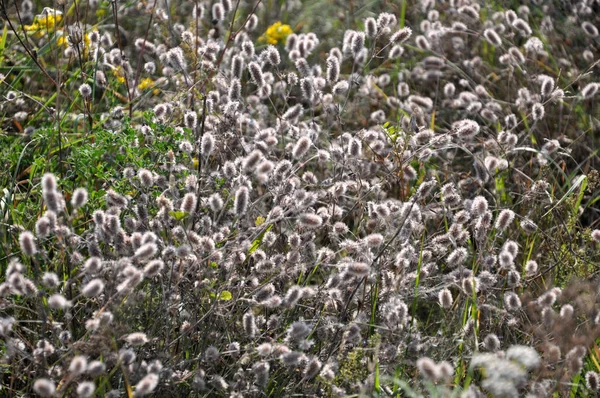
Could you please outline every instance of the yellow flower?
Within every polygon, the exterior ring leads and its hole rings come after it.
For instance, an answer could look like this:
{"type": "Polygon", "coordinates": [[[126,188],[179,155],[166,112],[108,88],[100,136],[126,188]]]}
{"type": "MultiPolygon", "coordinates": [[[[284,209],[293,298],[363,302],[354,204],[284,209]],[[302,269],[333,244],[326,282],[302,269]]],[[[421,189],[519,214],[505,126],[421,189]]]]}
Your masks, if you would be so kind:
{"type": "Polygon", "coordinates": [[[267,30],[259,39],[259,41],[266,42],[269,44],[275,45],[282,40],[284,43],[288,36],[293,33],[293,32],[290,26],[286,24],[282,24],[281,21],[277,21],[277,22],[267,28],[267,30]]]}
{"type": "Polygon", "coordinates": [[[141,90],[154,86],[155,82],[150,78],[143,78],[138,85],[138,88],[141,90]]]}
{"type": "Polygon", "coordinates": [[[118,67],[111,70],[113,74],[116,78],[119,83],[124,83],[125,81],[125,76],[124,78],[121,68],[122,67],[118,67]]]}
{"type": "Polygon", "coordinates": [[[24,26],[26,31],[51,30],[63,19],[62,12],[46,7],[41,14],[35,16],[34,19],[33,24],[24,26]]]}

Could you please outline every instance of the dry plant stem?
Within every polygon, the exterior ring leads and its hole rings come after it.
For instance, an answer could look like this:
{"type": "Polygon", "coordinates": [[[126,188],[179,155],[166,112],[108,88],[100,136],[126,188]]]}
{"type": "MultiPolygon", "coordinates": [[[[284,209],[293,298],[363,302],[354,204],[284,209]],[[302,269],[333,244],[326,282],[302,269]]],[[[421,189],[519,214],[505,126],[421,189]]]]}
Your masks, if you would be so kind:
{"type": "MultiPolygon", "coordinates": [[[[152,8],[150,13],[150,17],[144,33],[144,41],[141,48],[139,52],[137,66],[134,81],[133,87],[138,87],[139,79],[140,74],[143,63],[143,57],[146,47],[146,42],[148,38],[149,31],[152,24],[153,18],[155,12],[156,6],[158,0],[154,0],[152,8]]],[[[131,118],[131,113],[130,116],[131,118]]]]}
{"type": "MultiPolygon", "coordinates": [[[[117,43],[122,59],[125,59],[123,51],[123,47],[121,39],[120,29],[118,19],[117,4],[117,0],[110,0],[111,5],[112,9],[116,35],[117,43]]],[[[130,88],[129,82],[129,78],[123,68],[123,76],[124,76],[127,93],[128,103],[129,103],[128,110],[130,120],[133,116],[133,108],[132,104],[133,98],[132,96],[133,94],[130,88]]]]}

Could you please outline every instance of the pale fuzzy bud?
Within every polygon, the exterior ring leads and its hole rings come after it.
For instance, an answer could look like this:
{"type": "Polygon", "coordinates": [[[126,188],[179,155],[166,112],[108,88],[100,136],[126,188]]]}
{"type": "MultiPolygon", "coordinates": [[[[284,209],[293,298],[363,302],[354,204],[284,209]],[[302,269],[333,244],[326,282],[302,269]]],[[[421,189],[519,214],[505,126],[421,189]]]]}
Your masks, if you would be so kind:
{"type": "Polygon", "coordinates": [[[245,213],[247,209],[249,201],[249,191],[247,187],[243,186],[236,191],[234,201],[234,205],[233,207],[235,215],[239,217],[245,213]]]}
{"type": "Polygon", "coordinates": [[[336,56],[330,55],[327,59],[327,72],[326,70],[327,81],[331,84],[332,84],[336,83],[339,78],[340,68],[340,64],[339,60],[336,56]]]}
{"type": "Polygon", "coordinates": [[[521,301],[517,295],[513,292],[507,292],[504,296],[504,301],[505,307],[509,312],[513,312],[521,308],[521,301]]]}
{"type": "Polygon", "coordinates": [[[258,25],[258,17],[254,14],[253,14],[248,17],[248,20],[246,24],[246,29],[249,31],[254,31],[258,25]]]}
{"type": "Polygon", "coordinates": [[[225,11],[222,4],[220,3],[214,3],[212,7],[212,16],[213,20],[219,22],[219,21],[223,21],[225,16],[225,11]]]}
{"type": "Polygon", "coordinates": [[[341,81],[337,83],[336,83],[332,89],[332,93],[339,95],[345,94],[348,91],[349,87],[349,83],[346,81],[341,81]]]}
{"type": "Polygon", "coordinates": [[[495,352],[499,350],[500,348],[500,341],[496,335],[492,333],[489,333],[484,339],[483,344],[486,350],[490,351],[491,352],[495,352]]]}
{"type": "Polygon", "coordinates": [[[269,379],[269,372],[270,366],[267,361],[262,361],[257,363],[253,366],[252,370],[255,375],[256,383],[258,386],[263,387],[266,385],[269,379]]]}
{"type": "Polygon", "coordinates": [[[164,264],[162,260],[155,260],[148,262],[148,263],[144,268],[144,276],[148,278],[151,278],[160,274],[161,273],[163,268],[164,268],[164,264]]]}
{"type": "Polygon", "coordinates": [[[42,190],[44,193],[51,192],[55,191],[57,188],[57,184],[56,179],[54,175],[50,173],[47,173],[43,175],[42,180],[42,190]]]}
{"type": "Polygon", "coordinates": [[[600,390],[600,375],[597,373],[593,371],[588,371],[585,376],[586,386],[587,388],[593,392],[596,392],[600,390]]]}
{"type": "Polygon", "coordinates": [[[37,252],[37,247],[36,247],[34,235],[29,231],[23,231],[19,236],[19,242],[21,250],[26,256],[30,257],[34,256],[37,252]]]}
{"type": "Polygon", "coordinates": [[[244,330],[247,336],[251,338],[255,336],[258,331],[256,326],[255,319],[254,315],[250,312],[248,312],[244,314],[243,319],[243,324],[244,330]]]}
{"type": "Polygon", "coordinates": [[[57,275],[55,273],[51,272],[45,272],[42,278],[42,284],[46,287],[50,288],[54,288],[58,286],[59,284],[59,279],[57,275]]]}
{"type": "Polygon", "coordinates": [[[186,193],[182,201],[180,209],[184,212],[189,214],[193,214],[195,211],[197,203],[197,198],[195,194],[190,192],[186,193]]]}
{"type": "Polygon", "coordinates": [[[365,33],[363,32],[355,32],[352,38],[351,46],[352,52],[353,53],[355,57],[361,52],[364,47],[365,39],[365,33]]]}
{"type": "Polygon", "coordinates": [[[158,384],[159,380],[159,376],[154,373],[149,373],[137,383],[135,388],[134,397],[141,397],[152,393],[156,388],[158,384]]]}
{"type": "Polygon", "coordinates": [[[90,257],[89,259],[84,262],[83,268],[86,273],[90,273],[92,274],[97,273],[101,270],[102,264],[102,260],[98,257],[90,257]]]}
{"type": "Polygon", "coordinates": [[[404,27],[393,34],[390,38],[390,42],[391,44],[402,43],[409,39],[412,34],[412,30],[408,27],[404,27]]]}
{"type": "Polygon", "coordinates": [[[186,127],[192,130],[195,130],[197,126],[197,116],[196,112],[192,111],[189,111],[185,113],[184,117],[184,121],[185,127],[186,127]]]}
{"type": "Polygon", "coordinates": [[[319,216],[315,214],[306,213],[299,216],[298,221],[299,225],[304,228],[308,228],[313,229],[318,228],[322,225],[323,221],[323,219],[319,216]]]}
{"type": "Polygon", "coordinates": [[[418,47],[422,50],[426,51],[430,50],[431,46],[431,45],[429,41],[425,36],[420,35],[416,37],[415,41],[418,47]]]}
{"type": "Polygon", "coordinates": [[[439,369],[436,363],[432,359],[425,357],[418,359],[416,364],[419,372],[426,379],[434,381],[438,380],[441,376],[439,369]]]}
{"type": "Polygon", "coordinates": [[[214,149],[214,144],[215,140],[213,135],[209,133],[204,133],[201,140],[201,152],[202,156],[207,157],[211,155],[213,153],[214,149]]]}
{"type": "Polygon", "coordinates": [[[292,157],[295,159],[299,159],[303,157],[308,151],[310,149],[311,143],[310,139],[306,136],[302,136],[298,141],[294,147],[292,151],[292,157]]]}
{"type": "Polygon", "coordinates": [[[252,151],[249,155],[244,158],[242,165],[243,169],[249,172],[254,170],[259,162],[263,159],[263,155],[261,151],[257,149],[252,151]]]}
{"type": "Polygon", "coordinates": [[[140,169],[138,172],[138,177],[140,181],[145,188],[151,188],[154,184],[154,178],[152,174],[153,173],[146,169],[140,169]]]}
{"type": "Polygon", "coordinates": [[[478,123],[472,120],[466,119],[457,122],[456,129],[457,135],[462,139],[470,139],[474,137],[479,133],[480,127],[478,123]]]}
{"type": "Polygon", "coordinates": [[[69,301],[63,296],[59,294],[54,294],[54,295],[49,296],[47,301],[48,305],[51,309],[65,309],[72,306],[72,303],[69,301]]]}
{"type": "Polygon", "coordinates": [[[600,90],[600,83],[588,83],[580,92],[582,97],[586,100],[590,99],[596,95],[600,90]]]}
{"type": "Polygon", "coordinates": [[[215,213],[219,211],[223,208],[223,201],[219,193],[213,193],[209,198],[208,202],[211,209],[215,213]]]}
{"type": "Polygon", "coordinates": [[[149,341],[145,333],[137,332],[128,335],[123,338],[127,343],[133,346],[140,346],[145,344],[149,341]]]}
{"type": "Polygon", "coordinates": [[[533,260],[531,260],[527,262],[525,266],[526,274],[528,276],[532,276],[536,274],[538,270],[538,263],[533,260]]]}
{"type": "Polygon", "coordinates": [[[300,85],[302,94],[304,98],[310,102],[312,102],[314,97],[314,88],[312,80],[312,78],[304,78],[300,80],[300,85]]]}
{"type": "Polygon", "coordinates": [[[497,230],[501,231],[505,231],[510,225],[513,221],[515,216],[515,213],[511,210],[507,209],[503,209],[497,217],[495,226],[497,230]]]}
{"type": "Polygon", "coordinates": [[[95,297],[102,293],[103,289],[104,291],[104,286],[105,286],[103,281],[99,279],[94,279],[89,282],[82,288],[82,292],[83,296],[88,297],[88,298],[95,297]]]}
{"type": "Polygon", "coordinates": [[[527,37],[532,35],[532,30],[528,23],[522,19],[521,18],[517,18],[512,22],[512,26],[521,32],[522,36],[523,35],[527,37]]]}
{"type": "Polygon", "coordinates": [[[500,37],[497,32],[493,29],[486,29],[483,34],[488,43],[489,43],[494,46],[498,47],[502,45],[502,41],[500,37]]]}
{"type": "Polygon", "coordinates": [[[72,376],[77,376],[82,374],[86,371],[87,367],[87,358],[83,356],[79,355],[80,356],[75,356],[71,361],[69,368],[69,372],[70,372],[72,376]]]}
{"type": "Polygon", "coordinates": [[[438,294],[438,300],[439,304],[442,308],[447,309],[451,308],[453,304],[453,298],[451,292],[447,289],[442,289],[438,294]]]}
{"type": "Polygon", "coordinates": [[[87,381],[85,382],[80,382],[76,390],[77,394],[79,398],[89,398],[93,396],[96,387],[93,381],[87,381]]]}
{"type": "Polygon", "coordinates": [[[348,144],[348,154],[353,157],[358,157],[360,154],[362,150],[362,142],[359,140],[355,138],[351,138],[348,144]]]}
{"type": "Polygon", "coordinates": [[[289,121],[297,119],[302,113],[303,112],[303,108],[301,104],[296,104],[288,109],[282,116],[283,119],[289,121]]]}
{"type": "Polygon", "coordinates": [[[76,209],[80,208],[86,204],[88,199],[88,194],[86,189],[84,188],[76,188],[72,195],[71,202],[74,209],[76,209]]]}
{"type": "Polygon", "coordinates": [[[265,84],[265,82],[261,67],[260,66],[257,62],[252,62],[248,65],[248,69],[250,73],[252,79],[255,84],[259,87],[263,87],[265,84]]]}
{"type": "Polygon", "coordinates": [[[267,56],[266,58],[269,63],[273,66],[277,66],[280,64],[281,60],[280,55],[276,47],[271,45],[267,47],[267,56]]]}
{"type": "Polygon", "coordinates": [[[155,255],[158,251],[158,246],[154,243],[146,243],[137,249],[134,254],[134,258],[139,261],[143,261],[149,259],[155,255]]]}
{"type": "Polygon", "coordinates": [[[346,268],[346,272],[351,275],[357,277],[364,277],[368,275],[370,271],[370,268],[368,264],[364,263],[354,262],[356,263],[350,263],[346,268]]]}
{"type": "Polygon", "coordinates": [[[398,45],[393,45],[390,49],[388,56],[390,59],[394,60],[398,59],[402,56],[404,52],[404,48],[402,46],[398,45]]]}
{"type": "Polygon", "coordinates": [[[543,105],[540,103],[536,103],[532,106],[532,110],[531,114],[534,121],[539,121],[543,118],[545,114],[545,110],[543,105]]]}
{"type": "Polygon", "coordinates": [[[43,379],[38,379],[34,382],[33,387],[34,392],[40,396],[45,398],[48,397],[48,398],[53,396],[56,390],[56,387],[53,381],[45,378],[41,378],[43,379]]]}
{"type": "Polygon", "coordinates": [[[92,92],[92,88],[88,85],[90,84],[83,84],[79,87],[79,91],[81,95],[84,99],[88,99],[91,98],[92,92]]]}
{"type": "Polygon", "coordinates": [[[582,23],[581,27],[585,33],[587,35],[592,38],[594,38],[598,37],[599,33],[598,28],[591,23],[587,21],[586,21],[582,23]]]}
{"type": "Polygon", "coordinates": [[[377,23],[375,19],[371,17],[370,17],[365,20],[365,22],[364,26],[367,37],[371,38],[375,38],[377,35],[377,23]]]}

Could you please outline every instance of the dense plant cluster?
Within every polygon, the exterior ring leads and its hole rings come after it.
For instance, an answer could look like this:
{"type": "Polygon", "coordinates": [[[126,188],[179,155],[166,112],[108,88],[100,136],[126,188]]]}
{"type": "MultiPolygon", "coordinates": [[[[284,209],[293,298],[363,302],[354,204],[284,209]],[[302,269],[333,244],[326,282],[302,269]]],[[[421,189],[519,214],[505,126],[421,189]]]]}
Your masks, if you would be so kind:
{"type": "Polygon", "coordinates": [[[5,167],[0,203],[0,261],[4,278],[0,284],[1,387],[6,396],[230,396],[420,396],[505,397],[596,396],[600,390],[600,292],[596,276],[600,258],[598,147],[599,137],[600,2],[583,0],[572,4],[534,2],[516,7],[508,1],[489,3],[465,0],[406,2],[267,2],[248,0],[141,2],[56,1],[57,8],[39,8],[30,0],[2,3],[4,29],[0,59],[5,167]]]}

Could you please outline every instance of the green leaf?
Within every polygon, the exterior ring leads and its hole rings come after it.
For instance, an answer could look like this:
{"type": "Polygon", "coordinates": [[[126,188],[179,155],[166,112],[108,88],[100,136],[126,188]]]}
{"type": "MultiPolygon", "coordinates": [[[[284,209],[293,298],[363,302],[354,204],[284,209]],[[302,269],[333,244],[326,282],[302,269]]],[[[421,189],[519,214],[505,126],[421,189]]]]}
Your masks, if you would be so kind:
{"type": "Polygon", "coordinates": [[[222,301],[228,301],[232,299],[232,293],[226,290],[223,290],[219,295],[219,300],[222,301]]]}
{"type": "Polygon", "coordinates": [[[182,211],[170,211],[169,214],[177,220],[180,221],[189,215],[189,213],[182,211]]]}

